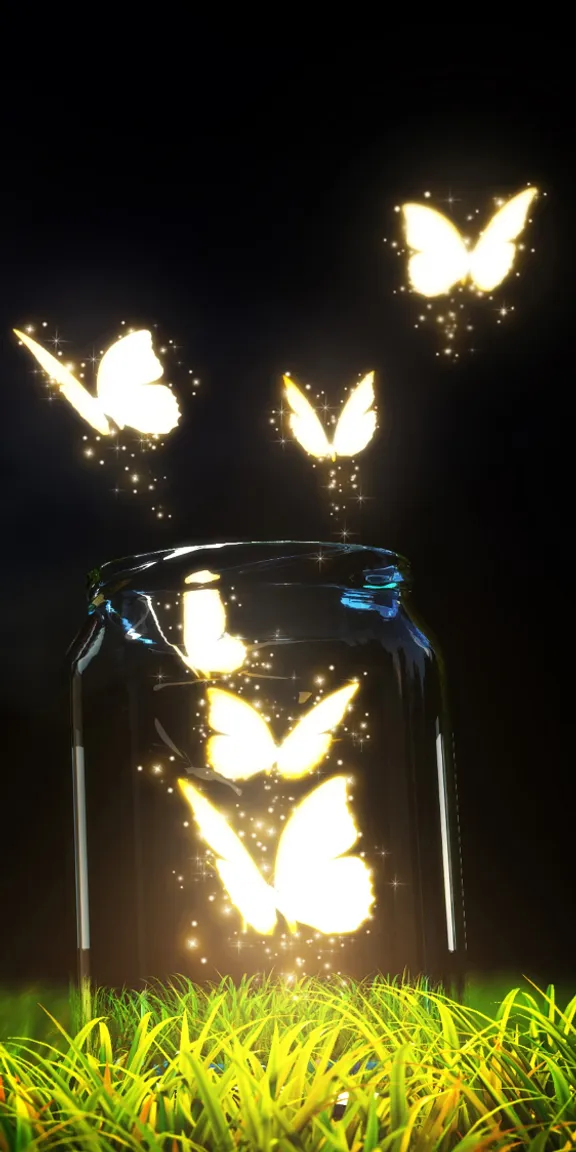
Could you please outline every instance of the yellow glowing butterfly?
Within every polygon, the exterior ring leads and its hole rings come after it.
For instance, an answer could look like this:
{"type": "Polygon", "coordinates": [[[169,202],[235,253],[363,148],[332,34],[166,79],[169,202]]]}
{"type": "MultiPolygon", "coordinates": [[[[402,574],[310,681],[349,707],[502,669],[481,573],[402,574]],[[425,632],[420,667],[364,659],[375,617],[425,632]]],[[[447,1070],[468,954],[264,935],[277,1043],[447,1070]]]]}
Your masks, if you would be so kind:
{"type": "Polygon", "coordinates": [[[277,745],[267,723],[260,713],[246,701],[230,692],[216,688],[208,688],[208,723],[219,734],[209,737],[206,752],[209,764],[224,777],[231,780],[247,779],[260,772],[270,772],[275,765],[282,777],[298,778],[312,771],[327,753],[332,742],[331,732],[342,720],[348,705],[358,688],[358,683],[353,683],[335,691],[313,707],[293,728],[281,743],[277,745]]]}
{"type": "Polygon", "coordinates": [[[179,785],[192,811],[202,837],[216,855],[216,868],[233,905],[238,909],[244,921],[262,934],[272,934],[277,922],[277,910],[283,915],[293,931],[299,922],[326,934],[353,933],[368,917],[374,900],[370,870],[360,857],[343,855],[358,841],[359,833],[347,805],[346,778],[338,775],[323,783],[301,801],[287,821],[280,838],[276,855],[273,887],[266,882],[244,845],[223,816],[189,781],[179,780],[179,785]]]}
{"type": "Polygon", "coordinates": [[[511,270],[516,254],[515,241],[524,228],[530,207],[538,191],[534,188],[527,188],[505,203],[493,216],[473,249],[468,248],[466,242],[454,224],[441,213],[425,205],[410,203],[401,206],[407,244],[414,254],[408,260],[408,275],[413,288],[423,296],[432,297],[447,293],[458,283],[469,278],[478,290],[488,292],[497,287],[511,270]]]}
{"type": "Polygon", "coordinates": [[[111,435],[114,430],[107,417],[120,429],[128,426],[144,434],[165,434],[175,429],[180,417],[178,401],[170,388],[166,385],[156,383],[163,374],[163,367],[153,350],[151,332],[144,330],[130,333],[110,346],[104,354],[98,366],[95,398],[61,361],[25,333],[13,329],[20,341],[26,346],[49,377],[58,384],[61,392],[82,418],[95,430],[104,435],[111,435]]]}
{"type": "MultiPolygon", "coordinates": [[[[194,671],[202,671],[206,676],[211,672],[229,673],[241,667],[245,660],[247,652],[246,647],[240,639],[229,635],[226,631],[226,609],[218,589],[205,588],[183,593],[183,634],[184,652],[174,645],[184,663],[194,671]]],[[[208,573],[208,577],[212,578],[212,574],[208,573]]]]}
{"type": "Polygon", "coordinates": [[[287,376],[283,377],[286,398],[291,411],[289,422],[295,438],[308,453],[317,458],[352,457],[364,449],[373,437],[376,427],[376,413],[373,409],[374,399],[374,372],[369,372],[353,390],[342,410],[331,444],[314,409],[300,388],[287,376]]]}

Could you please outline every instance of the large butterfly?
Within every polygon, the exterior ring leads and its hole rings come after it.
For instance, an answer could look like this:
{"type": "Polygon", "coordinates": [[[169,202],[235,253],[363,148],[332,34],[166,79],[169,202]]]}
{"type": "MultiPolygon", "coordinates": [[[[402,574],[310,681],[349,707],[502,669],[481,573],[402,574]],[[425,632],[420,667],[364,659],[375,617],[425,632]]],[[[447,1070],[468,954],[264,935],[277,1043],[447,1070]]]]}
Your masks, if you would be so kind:
{"type": "Polygon", "coordinates": [[[286,398],[291,411],[289,422],[294,436],[307,453],[317,458],[351,457],[363,450],[372,438],[376,428],[376,413],[373,409],[374,399],[374,372],[370,372],[356,386],[342,409],[331,444],[314,409],[302,391],[289,376],[283,377],[286,398]]]}
{"type": "Polygon", "coordinates": [[[515,241],[524,229],[530,207],[537,193],[536,188],[527,188],[512,198],[497,211],[482,233],[474,248],[470,249],[455,225],[440,212],[425,205],[410,203],[401,206],[407,245],[413,252],[408,261],[408,275],[413,288],[421,295],[432,297],[448,293],[456,284],[469,278],[478,290],[488,292],[497,287],[511,270],[516,254],[515,241]]]}
{"type": "Polygon", "coordinates": [[[230,692],[217,688],[208,688],[208,724],[219,734],[211,736],[207,743],[206,753],[209,764],[221,775],[231,780],[247,779],[261,772],[270,772],[275,766],[282,777],[299,778],[312,771],[327,753],[332,742],[331,732],[342,720],[348,705],[358,688],[358,683],[352,683],[333,692],[315,706],[297,723],[280,744],[277,744],[264,717],[245,700],[230,692]]]}
{"type": "Polygon", "coordinates": [[[244,922],[263,934],[272,934],[277,922],[277,910],[283,915],[292,931],[300,922],[326,934],[353,933],[369,916],[374,899],[370,871],[361,857],[344,855],[357,841],[359,834],[347,805],[346,778],[339,775],[324,782],[301,801],[287,821],[281,835],[276,855],[273,887],[265,881],[253,859],[225,818],[189,781],[179,780],[179,786],[192,811],[201,836],[216,855],[216,869],[233,905],[239,910],[244,922]]]}
{"type": "Polygon", "coordinates": [[[104,354],[98,366],[95,398],[59,359],[25,333],[13,329],[19,339],[31,352],[49,378],[58,384],[61,392],[80,416],[96,431],[106,436],[115,432],[108,418],[120,429],[128,426],[143,434],[160,435],[168,433],[176,427],[180,417],[180,409],[175,395],[167,385],[156,383],[163,374],[163,367],[153,350],[151,333],[145,329],[130,333],[110,346],[104,354]]]}

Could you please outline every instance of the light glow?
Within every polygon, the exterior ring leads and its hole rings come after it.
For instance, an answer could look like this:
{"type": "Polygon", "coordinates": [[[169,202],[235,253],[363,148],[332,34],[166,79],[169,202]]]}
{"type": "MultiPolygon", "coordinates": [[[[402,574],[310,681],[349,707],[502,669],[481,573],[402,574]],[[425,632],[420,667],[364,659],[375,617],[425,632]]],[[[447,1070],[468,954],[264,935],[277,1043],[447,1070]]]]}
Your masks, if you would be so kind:
{"type": "Polygon", "coordinates": [[[420,294],[429,298],[449,293],[456,284],[470,279],[475,288],[482,292],[490,292],[502,283],[512,268],[516,254],[515,242],[525,227],[530,207],[537,193],[535,188],[529,186],[498,209],[482,233],[474,248],[470,250],[466,240],[452,222],[442,213],[428,206],[414,203],[404,204],[401,208],[407,245],[413,252],[408,261],[408,276],[413,289],[420,294]]]}
{"type": "Polygon", "coordinates": [[[170,432],[177,426],[180,416],[180,409],[175,395],[167,385],[156,383],[163,374],[163,366],[153,350],[151,332],[144,330],[129,333],[110,346],[104,354],[98,366],[95,398],[60,360],[27,334],[14,329],[16,335],[32,354],[51,380],[55,381],[61,392],[79,415],[96,431],[103,435],[111,435],[114,431],[107,417],[121,430],[127,425],[144,435],[162,435],[170,432]]]}
{"type": "Polygon", "coordinates": [[[286,398],[291,411],[289,422],[295,438],[308,454],[320,459],[329,457],[334,461],[339,457],[353,457],[363,450],[371,440],[376,429],[376,413],[373,408],[375,399],[374,386],[374,372],[369,372],[353,390],[345,405],[337,422],[332,444],[329,440],[323,426],[314,409],[302,391],[289,376],[284,375],[283,380],[286,398]]]}
{"type": "Polygon", "coordinates": [[[248,779],[260,772],[270,772],[275,765],[281,777],[292,779],[299,778],[312,771],[328,752],[332,742],[331,731],[340,723],[351,700],[358,688],[358,683],[352,683],[332,693],[315,706],[298,722],[278,746],[265,719],[251,704],[230,692],[217,688],[208,688],[207,695],[209,707],[208,721],[212,729],[219,733],[208,740],[206,752],[208,762],[218,773],[230,780],[248,779]]]}
{"type": "Polygon", "coordinates": [[[304,798],[289,818],[280,838],[275,864],[274,887],[266,883],[252,858],[224,817],[189,781],[179,780],[179,786],[192,811],[201,835],[217,857],[216,868],[233,905],[238,909],[245,923],[264,935],[271,935],[277,923],[277,910],[284,916],[290,927],[303,923],[326,935],[355,932],[369,916],[374,899],[370,870],[358,856],[343,856],[357,841],[359,833],[348,807],[345,777],[339,776],[326,781],[304,798]]]}

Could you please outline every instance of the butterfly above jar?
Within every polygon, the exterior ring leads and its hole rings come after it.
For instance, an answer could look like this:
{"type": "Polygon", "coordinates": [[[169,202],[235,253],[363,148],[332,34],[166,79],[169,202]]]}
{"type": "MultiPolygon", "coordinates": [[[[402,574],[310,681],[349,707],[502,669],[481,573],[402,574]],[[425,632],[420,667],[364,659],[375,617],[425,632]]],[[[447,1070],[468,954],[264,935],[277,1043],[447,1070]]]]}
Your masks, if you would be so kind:
{"type": "Polygon", "coordinates": [[[15,334],[36,360],[78,414],[96,431],[105,436],[113,434],[115,425],[120,429],[129,426],[144,435],[161,435],[169,433],[176,427],[180,418],[180,408],[176,397],[168,385],[158,383],[165,370],[153,349],[151,332],[144,330],[135,331],[122,337],[105,351],[98,365],[95,396],[82,384],[65,364],[30,336],[15,328],[15,334]]]}
{"type": "Polygon", "coordinates": [[[289,429],[295,441],[308,455],[314,468],[321,467],[323,471],[323,489],[328,495],[329,515],[337,532],[345,542],[351,534],[351,522],[353,517],[361,512],[363,503],[368,498],[362,489],[359,464],[357,458],[371,444],[378,426],[374,380],[375,374],[372,370],[350,387],[346,400],[336,415],[325,391],[312,391],[311,384],[301,388],[288,373],[283,376],[283,397],[281,406],[272,412],[271,422],[279,433],[279,441],[284,447],[287,442],[285,431],[289,429]],[[331,436],[326,427],[326,422],[331,429],[331,436]]]}
{"type": "Polygon", "coordinates": [[[408,275],[413,290],[426,297],[434,297],[448,293],[459,283],[469,281],[474,288],[483,293],[492,291],[501,284],[512,268],[516,255],[516,241],[526,225],[529,210],[537,193],[535,188],[530,187],[519,193],[498,209],[473,247],[446,216],[429,206],[413,203],[404,204],[401,208],[407,245],[412,253],[408,262],[408,275]]]}
{"type": "MultiPolygon", "coordinates": [[[[495,210],[484,228],[471,237],[467,227],[481,217],[479,208],[462,213],[458,223],[429,203],[407,202],[394,208],[401,221],[401,235],[388,243],[404,270],[403,282],[393,290],[393,295],[406,294],[414,300],[413,327],[434,332],[442,342],[435,354],[453,363],[478,350],[478,329],[483,301],[489,304],[486,314],[499,325],[514,314],[516,309],[515,284],[523,270],[524,256],[535,251],[522,235],[532,222],[530,211],[540,194],[535,187],[529,185],[507,200],[494,198],[495,210]],[[499,292],[505,284],[507,295],[504,300],[499,292]]],[[[454,205],[462,202],[451,193],[442,200],[456,216],[454,205]]],[[[432,194],[427,190],[423,198],[429,200],[432,194]]]]}

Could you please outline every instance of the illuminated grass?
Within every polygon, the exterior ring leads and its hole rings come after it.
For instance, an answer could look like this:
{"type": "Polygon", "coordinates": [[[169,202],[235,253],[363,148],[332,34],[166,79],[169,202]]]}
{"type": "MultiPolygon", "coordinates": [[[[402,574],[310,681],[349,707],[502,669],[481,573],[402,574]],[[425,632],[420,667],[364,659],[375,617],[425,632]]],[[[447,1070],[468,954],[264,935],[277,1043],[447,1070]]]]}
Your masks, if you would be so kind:
{"type": "Polygon", "coordinates": [[[74,1026],[75,1004],[60,1002],[58,1015],[46,1006],[42,1036],[34,996],[15,998],[9,1007],[14,1021],[19,1007],[31,1039],[6,1034],[7,1002],[0,992],[0,1150],[49,1149],[115,1150],[285,1152],[444,1152],[519,1148],[539,1152],[576,1148],[576,995],[560,1010],[552,985],[544,994],[528,983],[509,992],[492,1015],[461,1004],[425,986],[377,980],[369,984],[303,982],[291,988],[271,980],[199,988],[180,978],[167,987],[153,986],[144,992],[96,993],[92,1020],[83,1027],[74,1026]]]}

